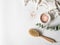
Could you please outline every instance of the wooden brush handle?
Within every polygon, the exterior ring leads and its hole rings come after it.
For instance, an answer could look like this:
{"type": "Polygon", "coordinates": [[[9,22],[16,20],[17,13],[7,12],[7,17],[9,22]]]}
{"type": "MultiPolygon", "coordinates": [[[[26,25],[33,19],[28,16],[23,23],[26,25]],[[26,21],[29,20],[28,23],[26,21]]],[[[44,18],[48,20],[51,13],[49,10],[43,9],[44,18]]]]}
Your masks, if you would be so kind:
{"type": "Polygon", "coordinates": [[[56,41],[54,39],[44,36],[40,36],[43,38],[52,43],[55,43],[56,41]]]}

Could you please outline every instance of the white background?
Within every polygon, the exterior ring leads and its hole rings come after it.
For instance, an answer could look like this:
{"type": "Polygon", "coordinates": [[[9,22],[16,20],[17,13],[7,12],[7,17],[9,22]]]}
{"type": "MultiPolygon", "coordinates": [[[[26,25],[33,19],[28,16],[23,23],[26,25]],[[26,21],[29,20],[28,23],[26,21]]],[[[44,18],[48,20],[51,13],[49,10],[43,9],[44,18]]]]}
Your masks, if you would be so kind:
{"type": "MultiPolygon", "coordinates": [[[[41,38],[34,38],[34,37],[29,36],[28,31],[29,28],[33,27],[34,24],[33,23],[35,22],[32,21],[32,19],[29,18],[29,15],[26,15],[27,12],[26,12],[27,10],[24,8],[24,3],[23,0],[0,0],[0,45],[60,45],[60,42],[56,43],[56,44],[51,44],[51,43],[45,41],[44,39],[41,38]],[[32,24],[33,24],[33,25],[32,24]]],[[[56,39],[57,41],[60,41],[60,37],[59,34],[60,34],[60,31],[44,31],[44,35],[48,36],[53,38],[56,39]]]]}

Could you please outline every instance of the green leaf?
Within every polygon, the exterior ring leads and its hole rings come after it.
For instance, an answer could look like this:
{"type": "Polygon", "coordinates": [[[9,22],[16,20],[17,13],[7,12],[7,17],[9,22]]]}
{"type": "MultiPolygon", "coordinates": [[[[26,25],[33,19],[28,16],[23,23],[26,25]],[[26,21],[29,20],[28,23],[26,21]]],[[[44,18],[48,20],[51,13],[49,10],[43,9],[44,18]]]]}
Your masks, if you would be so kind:
{"type": "MultiPolygon", "coordinates": [[[[57,31],[60,30],[60,25],[56,26],[50,27],[49,26],[45,29],[49,30],[49,29],[57,31]]],[[[37,23],[36,26],[43,28],[47,26],[42,25],[41,23],[37,23]]]]}

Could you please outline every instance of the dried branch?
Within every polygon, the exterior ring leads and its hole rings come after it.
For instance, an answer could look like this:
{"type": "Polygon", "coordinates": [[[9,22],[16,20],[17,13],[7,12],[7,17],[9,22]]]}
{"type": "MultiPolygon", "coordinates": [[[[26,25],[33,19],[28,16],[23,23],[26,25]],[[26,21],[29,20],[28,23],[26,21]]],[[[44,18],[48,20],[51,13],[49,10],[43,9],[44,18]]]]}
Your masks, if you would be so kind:
{"type": "Polygon", "coordinates": [[[39,0],[38,5],[40,4],[42,0],[39,0]]]}
{"type": "Polygon", "coordinates": [[[60,9],[58,5],[60,5],[60,3],[56,0],[55,0],[55,4],[58,11],[60,12],[60,9]]]}

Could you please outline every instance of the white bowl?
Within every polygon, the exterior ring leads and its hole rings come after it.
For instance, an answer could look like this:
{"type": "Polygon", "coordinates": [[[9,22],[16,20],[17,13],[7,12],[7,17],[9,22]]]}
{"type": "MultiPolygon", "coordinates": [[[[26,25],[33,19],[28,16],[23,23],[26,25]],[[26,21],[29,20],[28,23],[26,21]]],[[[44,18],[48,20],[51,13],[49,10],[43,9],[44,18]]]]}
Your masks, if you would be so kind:
{"type": "MultiPolygon", "coordinates": [[[[49,18],[47,22],[45,23],[40,20],[40,23],[44,25],[48,25],[50,23],[51,19],[51,17],[48,13],[44,13],[44,14],[46,14],[48,17],[49,18]]],[[[40,19],[42,15],[43,13],[42,13],[40,16],[40,19]]]]}

